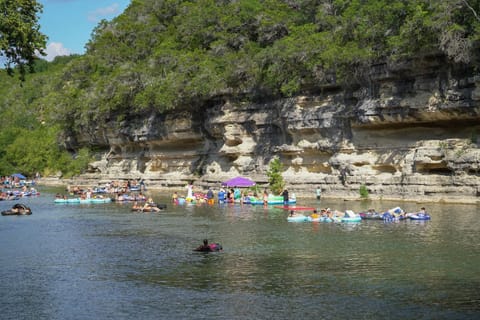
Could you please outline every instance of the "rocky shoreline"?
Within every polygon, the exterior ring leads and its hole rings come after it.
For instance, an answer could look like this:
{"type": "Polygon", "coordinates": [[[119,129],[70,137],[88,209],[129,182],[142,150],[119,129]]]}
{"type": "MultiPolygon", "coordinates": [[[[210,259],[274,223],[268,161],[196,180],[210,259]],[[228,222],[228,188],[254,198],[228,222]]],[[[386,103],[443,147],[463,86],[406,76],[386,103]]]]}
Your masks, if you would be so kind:
{"type": "MultiPolygon", "coordinates": [[[[389,201],[402,202],[435,203],[466,204],[480,205],[480,199],[477,197],[451,197],[445,196],[441,197],[427,196],[413,196],[409,197],[403,196],[380,196],[376,194],[369,194],[367,198],[362,198],[357,190],[352,190],[345,187],[345,191],[336,190],[331,192],[322,188],[322,199],[340,199],[344,201],[389,201]]],[[[82,186],[89,187],[102,186],[111,181],[118,181],[118,179],[96,179],[81,177],[73,179],[64,179],[52,177],[47,177],[39,180],[38,185],[42,186],[53,187],[82,186]]],[[[148,190],[157,193],[164,193],[169,195],[176,191],[180,194],[185,193],[185,186],[188,181],[168,184],[163,181],[159,182],[154,180],[145,179],[148,190]]],[[[318,184],[303,185],[293,185],[289,187],[289,191],[295,194],[298,199],[315,199],[315,191],[318,184]]],[[[218,191],[221,185],[221,181],[214,182],[210,181],[188,180],[193,181],[198,190],[207,191],[210,186],[213,190],[218,191]]],[[[266,187],[269,188],[266,182],[262,184],[258,184],[260,191],[266,187]]]]}
{"type": "Polygon", "coordinates": [[[432,56],[396,64],[383,63],[372,67],[369,82],[357,87],[323,86],[319,83],[319,91],[315,94],[255,103],[241,100],[237,97],[223,96],[198,110],[173,111],[165,114],[154,112],[124,116],[125,121],[117,122],[114,116],[91,124],[80,133],[65,137],[66,149],[74,150],[85,145],[97,150],[96,159],[75,183],[94,184],[98,182],[143,178],[150,188],[171,190],[182,189],[190,180],[200,187],[219,186],[220,182],[238,176],[250,177],[262,187],[267,184],[267,173],[271,159],[278,157],[283,166],[282,174],[288,188],[300,196],[312,196],[318,185],[322,187],[324,197],[358,200],[360,187],[367,191],[370,199],[402,201],[478,203],[480,192],[480,74],[472,68],[449,63],[444,57],[432,56]]]}

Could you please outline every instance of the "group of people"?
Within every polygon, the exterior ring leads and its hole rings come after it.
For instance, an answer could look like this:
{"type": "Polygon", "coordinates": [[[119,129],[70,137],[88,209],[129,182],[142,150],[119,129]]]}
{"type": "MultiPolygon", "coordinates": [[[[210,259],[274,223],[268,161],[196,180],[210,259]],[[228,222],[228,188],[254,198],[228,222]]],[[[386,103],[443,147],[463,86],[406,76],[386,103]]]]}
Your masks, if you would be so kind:
{"type": "Polygon", "coordinates": [[[131,201],[147,201],[147,197],[141,192],[137,194],[135,193],[127,194],[129,193],[118,193],[116,194],[114,199],[118,202],[131,201]]]}
{"type": "MultiPolygon", "coordinates": [[[[224,189],[225,188],[221,187],[217,194],[217,199],[218,203],[237,202],[242,202],[246,201],[246,197],[254,195],[251,191],[247,193],[242,192],[239,187],[228,188],[224,189]]],[[[215,202],[215,194],[212,188],[210,186],[206,193],[200,192],[194,192],[193,182],[186,185],[187,194],[184,201],[192,202],[214,204],[215,202]]],[[[172,202],[175,204],[179,204],[180,198],[177,192],[172,193],[172,202]]]]}
{"type": "Polygon", "coordinates": [[[161,211],[161,208],[155,203],[151,197],[142,205],[137,203],[139,202],[135,201],[132,207],[132,211],[147,212],[157,212],[161,211]]]}
{"type": "MultiPolygon", "coordinates": [[[[332,218],[336,216],[343,215],[343,213],[336,210],[333,210],[333,211],[329,208],[325,208],[320,210],[320,214],[315,208],[313,211],[309,216],[313,219],[316,219],[321,217],[332,218]]],[[[289,215],[292,217],[299,215],[299,214],[294,211],[294,210],[291,210],[289,215]]]]}
{"type": "MultiPolygon", "coordinates": [[[[194,193],[193,188],[194,190],[193,182],[192,182],[188,184],[187,184],[186,188],[187,190],[187,194],[185,198],[186,201],[198,201],[202,202],[204,201],[210,203],[208,204],[213,204],[215,195],[214,197],[213,189],[209,188],[206,194],[198,193],[194,193]]],[[[172,196],[172,200],[174,203],[178,203],[178,195],[176,191],[172,196]]]]}
{"type": "Polygon", "coordinates": [[[145,182],[142,178],[136,180],[116,181],[111,181],[106,183],[102,186],[98,186],[91,188],[86,188],[83,186],[75,185],[67,186],[67,192],[73,195],[78,195],[86,192],[89,190],[95,193],[120,194],[124,194],[129,192],[138,191],[142,192],[146,191],[146,187],[145,182]]]}
{"type": "MultiPolygon", "coordinates": [[[[329,208],[325,208],[320,210],[320,214],[315,208],[312,213],[309,215],[312,219],[316,219],[321,217],[330,218],[348,215],[353,211],[349,210],[342,212],[336,210],[332,210],[329,208]]],[[[406,218],[410,215],[400,208],[396,207],[388,210],[383,214],[389,214],[392,218],[401,220],[406,218]]],[[[365,213],[368,215],[377,215],[379,214],[376,210],[371,208],[365,213]]],[[[425,207],[421,207],[419,211],[415,214],[423,214],[423,215],[427,214],[425,207]]],[[[291,210],[289,215],[292,217],[299,215],[295,211],[291,210]]]]}
{"type": "Polygon", "coordinates": [[[209,188],[206,194],[200,193],[193,193],[193,188],[187,192],[187,196],[184,198],[179,197],[178,192],[175,191],[172,195],[171,199],[173,204],[180,204],[180,199],[184,199],[186,201],[190,202],[203,203],[214,204],[215,202],[215,196],[213,190],[209,188]],[[191,192],[189,191],[192,190],[191,192]]]}
{"type": "Polygon", "coordinates": [[[23,204],[19,203],[15,203],[10,210],[5,210],[0,213],[3,215],[31,215],[32,213],[31,209],[27,206],[23,204]]]}
{"type": "MultiPolygon", "coordinates": [[[[109,197],[108,196],[101,194],[94,193],[92,189],[88,187],[87,191],[84,191],[75,193],[75,195],[77,195],[79,199],[83,200],[92,199],[106,199],[109,197]]],[[[55,198],[56,199],[62,199],[67,200],[68,198],[68,196],[64,194],[58,193],[56,193],[55,198]]]]}
{"type": "Polygon", "coordinates": [[[19,198],[19,195],[16,194],[12,191],[8,191],[4,192],[1,192],[0,195],[0,201],[5,200],[15,200],[19,198]]]}
{"type": "MultiPolygon", "coordinates": [[[[193,184],[189,184],[186,186],[187,194],[184,200],[190,202],[214,204],[215,202],[215,198],[217,198],[218,203],[249,203],[252,197],[256,198],[258,197],[257,193],[251,190],[246,191],[246,192],[237,187],[225,188],[220,188],[216,196],[212,188],[210,186],[206,193],[198,192],[193,192],[193,184]]],[[[262,197],[264,205],[267,206],[271,195],[265,187],[262,197]]],[[[289,193],[288,189],[284,189],[280,195],[283,197],[283,201],[286,206],[289,202],[289,193]]],[[[173,204],[179,204],[181,198],[176,190],[172,195],[171,199],[173,204]]]]}
{"type": "Polygon", "coordinates": [[[320,212],[319,214],[317,210],[313,210],[313,212],[310,216],[315,219],[315,218],[326,217],[331,218],[339,213],[335,210],[333,211],[329,208],[325,208],[320,210],[320,212]]]}
{"type": "Polygon", "coordinates": [[[33,196],[38,195],[38,191],[33,187],[28,188],[27,186],[24,186],[19,189],[2,190],[0,194],[0,201],[3,200],[14,200],[22,197],[33,196]]]}

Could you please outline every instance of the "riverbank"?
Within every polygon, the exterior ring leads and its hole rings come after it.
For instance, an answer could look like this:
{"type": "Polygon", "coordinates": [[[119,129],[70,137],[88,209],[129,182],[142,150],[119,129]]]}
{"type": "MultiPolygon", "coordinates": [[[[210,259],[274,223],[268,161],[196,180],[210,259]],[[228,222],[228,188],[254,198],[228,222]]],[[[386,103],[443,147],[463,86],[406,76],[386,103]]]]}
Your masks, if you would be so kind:
{"type": "MultiPolygon", "coordinates": [[[[460,204],[480,205],[480,200],[477,196],[473,197],[446,196],[428,196],[422,195],[416,196],[411,194],[399,196],[384,196],[376,194],[369,194],[367,198],[360,197],[359,191],[352,188],[345,188],[345,191],[337,190],[334,192],[322,191],[322,199],[342,199],[345,201],[391,201],[402,202],[460,204]]],[[[84,178],[67,179],[63,179],[55,177],[43,177],[38,182],[39,186],[65,187],[72,186],[79,186],[92,187],[104,185],[112,180],[84,178]]],[[[165,193],[169,195],[175,192],[181,194],[186,193],[185,186],[188,182],[180,181],[172,181],[169,185],[164,182],[160,183],[154,180],[145,180],[147,190],[157,193],[165,193]]],[[[293,184],[288,186],[289,192],[295,194],[298,199],[313,199],[316,197],[314,184],[309,188],[309,186],[302,184],[295,185],[293,184]]],[[[194,184],[198,190],[207,191],[209,187],[216,189],[220,188],[221,182],[214,182],[196,181],[194,184]]],[[[264,184],[258,186],[260,191],[269,186],[264,184]]]]}

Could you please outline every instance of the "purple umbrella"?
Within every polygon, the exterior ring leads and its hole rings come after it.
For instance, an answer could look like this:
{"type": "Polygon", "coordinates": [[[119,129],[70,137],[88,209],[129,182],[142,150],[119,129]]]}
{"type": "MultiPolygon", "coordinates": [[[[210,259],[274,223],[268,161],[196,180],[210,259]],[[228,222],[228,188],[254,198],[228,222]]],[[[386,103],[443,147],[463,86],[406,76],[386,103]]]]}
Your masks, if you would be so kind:
{"type": "Polygon", "coordinates": [[[256,183],[253,181],[247,178],[241,177],[239,176],[226,181],[222,183],[222,186],[231,187],[250,187],[255,185],[256,183]]]}

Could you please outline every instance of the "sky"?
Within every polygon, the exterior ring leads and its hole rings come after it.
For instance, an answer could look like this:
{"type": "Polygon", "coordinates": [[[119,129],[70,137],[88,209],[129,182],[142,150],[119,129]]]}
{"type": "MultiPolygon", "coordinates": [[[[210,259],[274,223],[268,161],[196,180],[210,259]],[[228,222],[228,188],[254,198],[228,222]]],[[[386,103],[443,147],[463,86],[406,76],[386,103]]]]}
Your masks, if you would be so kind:
{"type": "Polygon", "coordinates": [[[47,56],[43,58],[51,62],[57,56],[61,55],[80,54],[85,53],[85,45],[89,41],[92,31],[102,19],[110,20],[122,13],[130,4],[130,0],[36,0],[43,5],[43,13],[39,14],[40,31],[48,37],[46,50],[47,56]]]}

